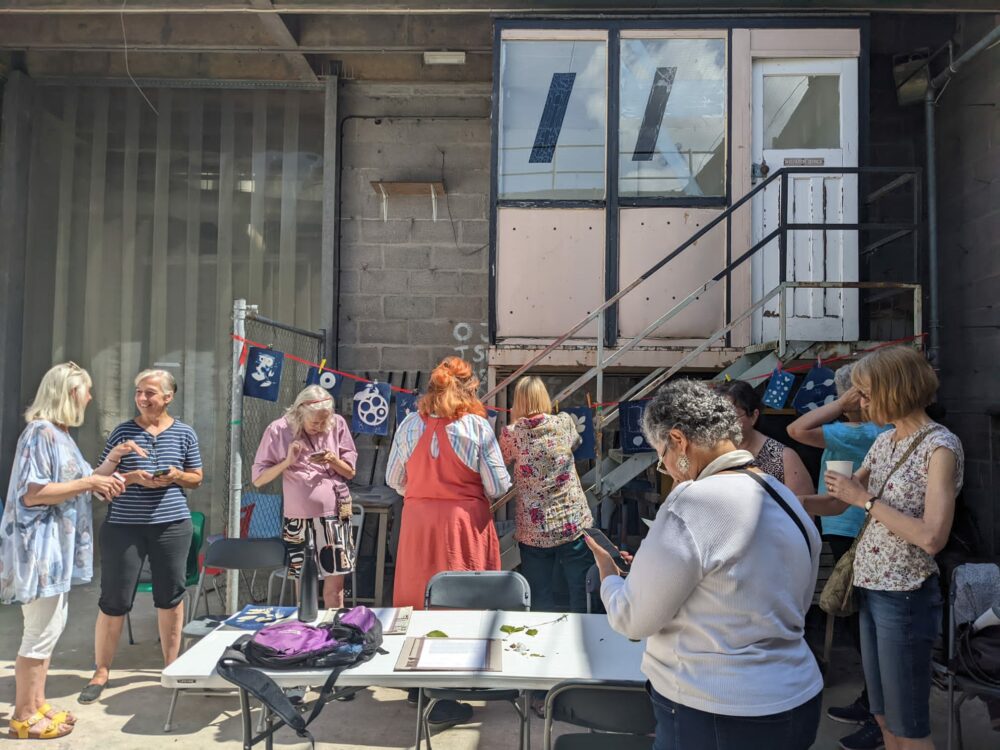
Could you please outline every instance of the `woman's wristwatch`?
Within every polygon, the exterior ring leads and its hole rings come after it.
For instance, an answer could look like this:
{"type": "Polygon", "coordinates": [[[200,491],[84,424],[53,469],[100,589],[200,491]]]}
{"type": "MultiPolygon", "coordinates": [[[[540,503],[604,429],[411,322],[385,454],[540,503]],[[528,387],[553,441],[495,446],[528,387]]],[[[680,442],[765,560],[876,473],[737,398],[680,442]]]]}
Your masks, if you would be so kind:
{"type": "Polygon", "coordinates": [[[866,514],[870,514],[878,498],[876,496],[872,496],[865,502],[863,506],[866,514]]]}

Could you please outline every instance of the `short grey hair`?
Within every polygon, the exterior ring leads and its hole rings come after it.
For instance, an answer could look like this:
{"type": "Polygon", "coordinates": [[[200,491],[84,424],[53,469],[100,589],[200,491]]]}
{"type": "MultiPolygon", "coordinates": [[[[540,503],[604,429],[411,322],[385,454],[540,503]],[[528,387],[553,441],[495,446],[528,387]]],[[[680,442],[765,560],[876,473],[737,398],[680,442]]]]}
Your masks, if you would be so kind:
{"type": "Polygon", "coordinates": [[[647,406],[643,415],[642,428],[648,441],[656,446],[664,445],[671,429],[677,429],[693,443],[705,447],[712,447],[726,439],[738,445],[743,438],[739,421],[731,401],[713,390],[703,381],[688,379],[680,379],[668,383],[659,390],[647,406]]]}
{"type": "Polygon", "coordinates": [[[150,379],[155,379],[159,381],[161,391],[163,395],[177,394],[177,383],[175,377],[168,371],[161,369],[152,368],[141,371],[135,378],[134,384],[137,388],[143,380],[150,379]]]}
{"type": "Polygon", "coordinates": [[[834,374],[835,387],[837,396],[841,397],[852,387],[851,372],[854,366],[853,363],[849,363],[836,370],[834,374]]]}

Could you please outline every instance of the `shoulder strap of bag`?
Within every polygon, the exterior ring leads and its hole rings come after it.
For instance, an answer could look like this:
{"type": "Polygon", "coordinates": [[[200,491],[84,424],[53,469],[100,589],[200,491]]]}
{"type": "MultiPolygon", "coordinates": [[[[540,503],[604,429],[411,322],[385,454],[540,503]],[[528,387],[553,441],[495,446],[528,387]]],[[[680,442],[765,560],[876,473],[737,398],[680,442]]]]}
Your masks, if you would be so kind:
{"type": "MultiPolygon", "coordinates": [[[[915,439],[893,467],[887,476],[882,487],[874,497],[880,498],[883,491],[888,484],[889,480],[905,462],[916,449],[930,434],[938,429],[937,425],[926,430],[915,439]]],[[[870,513],[866,513],[863,523],[853,541],[850,550],[852,560],[853,558],[853,552],[859,541],[863,536],[867,528],[873,519],[870,513]]]]}
{"type": "Polygon", "coordinates": [[[765,489],[765,490],[791,518],[799,529],[806,543],[810,556],[812,553],[811,543],[809,539],[808,534],[802,521],[775,489],[761,476],[755,472],[745,469],[738,469],[738,471],[749,476],[765,489]]]}
{"type": "Polygon", "coordinates": [[[936,432],[940,427],[935,424],[925,430],[917,436],[890,471],[875,497],[880,498],[882,493],[892,477],[902,466],[913,453],[916,449],[931,433],[936,432]]]}

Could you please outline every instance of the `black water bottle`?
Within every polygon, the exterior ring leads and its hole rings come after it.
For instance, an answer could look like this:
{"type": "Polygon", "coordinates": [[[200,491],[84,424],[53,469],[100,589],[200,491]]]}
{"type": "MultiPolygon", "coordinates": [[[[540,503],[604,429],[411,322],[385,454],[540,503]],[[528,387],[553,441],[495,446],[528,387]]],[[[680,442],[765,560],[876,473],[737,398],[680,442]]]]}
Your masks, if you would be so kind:
{"type": "Polygon", "coordinates": [[[303,622],[311,623],[318,617],[318,573],[316,561],[316,552],[312,526],[306,521],[305,526],[306,542],[305,555],[302,566],[299,584],[300,594],[298,612],[298,619],[303,622]]]}

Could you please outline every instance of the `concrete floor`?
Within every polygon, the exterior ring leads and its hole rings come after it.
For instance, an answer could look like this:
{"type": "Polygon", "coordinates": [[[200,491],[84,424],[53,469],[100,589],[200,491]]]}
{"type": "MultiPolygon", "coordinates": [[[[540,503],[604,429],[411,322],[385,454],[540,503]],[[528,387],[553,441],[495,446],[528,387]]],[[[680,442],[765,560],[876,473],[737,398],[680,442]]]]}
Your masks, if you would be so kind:
{"type": "MultiPolygon", "coordinates": [[[[180,696],[173,732],[166,734],[162,730],[170,693],[159,686],[160,653],[156,638],[155,614],[149,596],[138,597],[133,625],[138,644],[130,647],[124,637],[111,682],[98,703],[87,706],[76,704],[76,696],[91,674],[93,659],[92,646],[98,586],[74,587],[70,605],[70,623],[59,644],[48,681],[48,700],[58,707],[72,709],[79,718],[78,728],[66,739],[46,742],[48,750],[116,750],[120,748],[203,748],[209,746],[240,748],[241,733],[237,699],[233,697],[180,696]]],[[[312,726],[318,747],[367,750],[412,747],[415,710],[407,705],[403,691],[371,688],[361,692],[353,703],[331,703],[312,726]]],[[[516,747],[517,727],[513,712],[506,704],[478,707],[474,723],[451,729],[435,737],[434,746],[440,750],[505,750],[516,747]]],[[[0,720],[6,724],[14,697],[13,659],[20,641],[21,625],[19,607],[0,607],[0,720]]],[[[824,700],[829,706],[852,701],[860,686],[858,665],[849,648],[838,650],[824,700]]],[[[982,704],[974,703],[964,710],[966,750],[1000,749],[1000,734],[990,732],[982,704]]],[[[837,739],[852,729],[823,718],[815,749],[837,748],[837,739]]],[[[946,699],[940,691],[933,692],[934,726],[938,747],[944,748],[946,699]]],[[[277,733],[276,745],[283,747],[306,747],[288,730],[277,733]]],[[[542,721],[533,720],[532,745],[541,749],[542,721]]]]}

